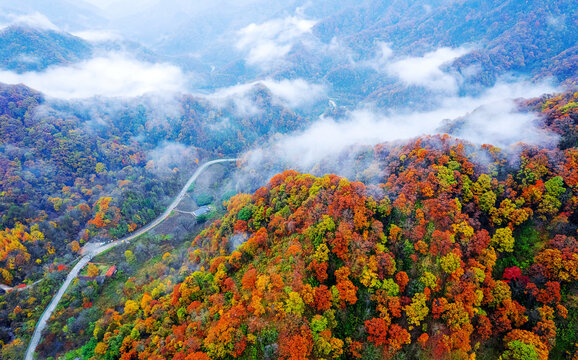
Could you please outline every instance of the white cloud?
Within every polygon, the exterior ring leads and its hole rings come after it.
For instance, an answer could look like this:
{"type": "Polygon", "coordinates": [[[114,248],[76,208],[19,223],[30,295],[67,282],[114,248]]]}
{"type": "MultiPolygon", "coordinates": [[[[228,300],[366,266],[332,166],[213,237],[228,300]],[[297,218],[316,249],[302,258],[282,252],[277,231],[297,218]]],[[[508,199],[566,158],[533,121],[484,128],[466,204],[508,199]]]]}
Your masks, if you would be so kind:
{"type": "Polygon", "coordinates": [[[423,57],[408,57],[391,62],[385,65],[385,72],[398,78],[407,84],[422,86],[434,90],[443,91],[451,93],[455,93],[458,88],[458,82],[454,76],[445,72],[440,67],[468,53],[470,50],[463,48],[456,48],[456,49],[444,47],[431,52],[426,53],[423,57]]]}
{"type": "Polygon", "coordinates": [[[88,41],[95,42],[111,41],[118,40],[122,40],[123,38],[121,35],[113,31],[97,30],[87,30],[85,31],[75,32],[71,34],[76,36],[88,41]]]}
{"type": "Polygon", "coordinates": [[[290,163],[295,163],[305,168],[311,167],[322,159],[338,154],[345,149],[357,144],[373,145],[388,140],[393,140],[397,138],[409,138],[417,135],[415,130],[426,131],[435,129],[435,124],[420,121],[419,128],[413,119],[407,118],[402,121],[396,117],[391,118],[383,116],[368,109],[362,109],[351,112],[346,121],[337,121],[331,118],[322,118],[305,131],[292,137],[288,137],[280,141],[277,146],[284,159],[290,163]]]}
{"type": "Polygon", "coordinates": [[[303,79],[297,79],[291,80],[285,79],[280,81],[268,80],[261,81],[263,84],[269,88],[272,93],[283,101],[287,106],[294,108],[299,108],[309,106],[326,97],[326,92],[323,85],[310,83],[303,79]]]}
{"type": "Polygon", "coordinates": [[[41,59],[39,57],[27,54],[19,54],[17,58],[20,62],[32,64],[35,63],[39,63],[41,59]]]}
{"type": "Polygon", "coordinates": [[[532,144],[549,144],[554,143],[558,136],[552,133],[537,127],[535,114],[518,112],[513,101],[509,100],[502,100],[484,105],[476,109],[470,114],[466,115],[463,120],[459,122],[457,128],[452,133],[454,136],[465,139],[476,144],[490,143],[496,146],[506,148],[513,144],[520,142],[532,144]]]}
{"type": "Polygon", "coordinates": [[[391,48],[389,43],[377,42],[375,48],[375,54],[372,58],[358,62],[353,62],[354,65],[372,68],[378,72],[383,73],[398,79],[406,85],[420,86],[445,95],[453,95],[457,94],[459,86],[465,79],[474,75],[480,70],[479,64],[473,64],[460,74],[445,72],[444,66],[449,65],[458,58],[469,53],[473,50],[467,47],[451,48],[445,47],[426,53],[422,56],[399,56],[391,48]]]}
{"type": "Polygon", "coordinates": [[[206,97],[211,101],[220,106],[225,106],[226,104],[233,103],[238,113],[242,115],[253,115],[260,112],[258,105],[253,102],[250,95],[256,86],[263,85],[267,87],[277,101],[282,104],[294,109],[304,108],[312,105],[326,97],[326,90],[324,86],[320,84],[310,83],[303,79],[298,79],[290,80],[286,79],[278,81],[270,79],[243,84],[220,89],[206,97]]]}
{"type": "Polygon", "coordinates": [[[390,44],[379,41],[376,45],[376,52],[375,57],[369,60],[362,62],[358,65],[370,67],[374,69],[379,72],[384,72],[390,63],[393,56],[393,51],[390,46],[390,44]]]}
{"type": "Polygon", "coordinates": [[[564,15],[556,16],[550,15],[546,17],[546,23],[550,26],[557,30],[562,30],[566,28],[566,16],[564,15]]]}
{"type": "Polygon", "coordinates": [[[250,83],[248,84],[242,84],[220,89],[211,94],[206,96],[206,98],[217,106],[224,107],[230,104],[233,104],[238,115],[245,116],[255,115],[261,112],[261,109],[249,98],[249,93],[254,87],[255,83],[250,83]]]}
{"type": "Polygon", "coordinates": [[[311,167],[323,160],[338,156],[342,152],[356,145],[374,145],[388,141],[404,140],[423,135],[440,133],[445,120],[463,117],[467,120],[454,135],[477,144],[489,143],[506,149],[519,142],[544,145],[552,143],[557,137],[537,127],[535,114],[517,112],[513,99],[523,97],[528,98],[555,91],[546,84],[522,83],[502,83],[488,90],[479,97],[446,97],[434,111],[418,112],[409,110],[393,113],[380,112],[366,107],[351,111],[343,121],[330,118],[322,118],[303,132],[283,136],[271,147],[264,151],[255,151],[252,156],[261,156],[268,154],[302,171],[310,171],[311,167]]]}
{"type": "Polygon", "coordinates": [[[294,43],[305,34],[310,33],[312,28],[316,22],[295,16],[291,16],[283,19],[274,19],[261,24],[252,23],[238,32],[239,39],[236,45],[239,50],[247,51],[246,61],[250,64],[265,67],[271,66],[272,63],[281,59],[290,51],[294,43]]]}
{"type": "Polygon", "coordinates": [[[141,62],[120,54],[109,54],[108,56],[95,58],[69,66],[52,67],[42,72],[30,72],[19,74],[7,71],[0,71],[0,82],[13,84],[18,83],[23,83],[52,97],[66,99],[87,98],[99,95],[111,97],[133,97],[153,92],[170,93],[183,91],[185,84],[184,75],[178,67],[167,64],[154,64],[141,62]]]}
{"type": "Polygon", "coordinates": [[[38,12],[25,15],[9,15],[9,18],[11,18],[11,25],[24,25],[36,28],[39,28],[49,30],[59,31],[60,29],[45,16],[38,12]]]}
{"type": "Polygon", "coordinates": [[[146,169],[160,176],[165,176],[169,175],[175,171],[175,169],[185,169],[189,168],[191,163],[193,163],[195,158],[199,158],[195,148],[184,145],[180,143],[170,142],[164,142],[148,153],[147,156],[149,161],[146,169]]]}

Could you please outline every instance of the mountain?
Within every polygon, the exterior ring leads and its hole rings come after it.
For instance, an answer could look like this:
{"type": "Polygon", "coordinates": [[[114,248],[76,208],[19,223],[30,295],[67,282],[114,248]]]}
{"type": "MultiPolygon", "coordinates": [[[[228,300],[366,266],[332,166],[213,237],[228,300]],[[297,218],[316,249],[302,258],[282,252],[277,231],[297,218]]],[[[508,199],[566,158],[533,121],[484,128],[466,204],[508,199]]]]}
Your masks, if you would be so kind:
{"type": "Polygon", "coordinates": [[[351,9],[344,10],[319,22],[313,32],[325,43],[336,37],[341,37],[362,58],[374,53],[376,41],[388,43],[394,51],[405,55],[418,56],[441,47],[469,47],[472,51],[453,61],[452,68],[461,73],[475,65],[479,71],[465,86],[492,86],[500,76],[508,72],[533,77],[543,76],[547,69],[558,64],[560,70],[547,72],[556,77],[557,81],[571,83],[576,80],[577,72],[566,64],[572,64],[578,37],[578,17],[574,1],[562,0],[552,1],[545,4],[541,1],[514,0],[505,2],[463,1],[397,1],[389,2],[371,1],[351,9]],[[559,58],[553,65],[551,58],[559,58]]]}
{"type": "MultiPolygon", "coordinates": [[[[348,151],[360,183],[333,175],[315,176],[288,171],[277,175],[252,194],[240,194],[227,201],[225,211],[193,241],[147,237],[107,255],[105,262],[118,264],[118,278],[109,284],[78,282],[66,297],[68,305],[57,313],[53,323],[67,324],[67,331],[50,328],[38,350],[43,356],[131,358],[140,353],[149,358],[270,358],[299,356],[309,358],[345,358],[394,356],[455,357],[473,353],[492,358],[515,351],[521,341],[528,353],[546,359],[571,354],[576,333],[576,267],[578,210],[576,206],[576,132],[578,92],[525,101],[527,111],[542,112],[543,126],[561,135],[559,147],[551,149],[522,145],[515,156],[490,145],[476,146],[447,135],[426,137],[348,151]],[[548,315],[551,308],[560,315],[548,315]]],[[[47,104],[41,95],[23,86],[1,86],[0,90],[1,168],[2,192],[0,199],[3,283],[17,284],[30,272],[38,277],[53,263],[43,282],[25,291],[6,294],[7,303],[0,303],[0,337],[5,358],[18,358],[22,348],[16,340],[27,337],[32,329],[21,325],[39,316],[59,283],[65,264],[73,260],[79,245],[75,238],[114,239],[151,220],[185,176],[196,156],[213,157],[215,149],[238,151],[277,133],[300,128],[300,120],[279,107],[257,117],[229,118],[234,102],[219,109],[189,95],[181,100],[181,118],[155,116],[155,107],[106,101],[87,109],[80,104],[47,104]]],[[[274,97],[263,84],[255,84],[246,95],[260,105],[273,102],[274,97]]],[[[166,234],[186,232],[188,220],[180,218],[162,230],[166,234]]],[[[237,185],[245,175],[238,173],[231,180],[237,185]]]]}
{"type": "Polygon", "coordinates": [[[206,27],[207,31],[196,29],[182,39],[178,36],[168,36],[167,41],[182,42],[175,48],[185,48],[196,41],[185,43],[189,39],[203,39],[212,53],[203,58],[218,66],[215,73],[222,86],[233,84],[236,79],[272,77],[278,79],[299,77],[329,84],[333,91],[331,96],[348,106],[362,102],[376,104],[383,108],[411,106],[431,107],[431,103],[423,99],[431,99],[443,91],[405,81],[391,65],[409,59],[422,60],[421,66],[432,66],[427,61],[435,57],[440,48],[455,50],[456,55],[448,58],[439,65],[440,74],[456,82],[456,95],[476,95],[505,78],[548,79],[571,86],[576,80],[576,44],[578,40],[576,8],[571,0],[560,0],[549,2],[515,0],[506,2],[458,1],[369,1],[353,4],[346,2],[340,3],[339,12],[319,11],[317,7],[304,7],[301,13],[296,15],[286,11],[279,11],[267,21],[252,16],[234,21],[224,17],[213,23],[216,28],[206,27]],[[294,36],[295,29],[287,28],[288,37],[295,36],[291,41],[280,40],[272,35],[255,36],[253,46],[264,51],[270,46],[289,47],[289,51],[267,67],[252,63],[243,51],[232,51],[240,39],[239,29],[251,23],[274,32],[291,16],[315,22],[312,31],[294,36]],[[220,39],[215,39],[207,29],[212,29],[222,35],[220,39]],[[381,53],[384,45],[389,49],[387,53],[381,53]]]}
{"type": "Polygon", "coordinates": [[[578,242],[575,237],[577,226],[575,149],[563,151],[525,148],[513,162],[508,162],[504,153],[491,146],[476,147],[448,136],[418,138],[404,145],[380,144],[374,150],[375,171],[385,175],[375,188],[332,175],[318,177],[289,170],[277,175],[253,194],[238,194],[227,203],[227,213],[195,238],[186,258],[179,263],[175,256],[165,255],[162,265],[148,266],[143,275],[128,281],[144,291],[119,303],[96,322],[89,341],[82,348],[68,355],[124,358],[219,359],[297,359],[463,358],[542,359],[571,357],[575,352],[577,310],[575,304],[578,276],[578,242]],[[479,164],[474,159],[487,156],[489,163],[479,164]],[[560,162],[543,162],[556,157],[560,162]],[[185,273],[177,277],[177,268],[185,273]]]}
{"type": "MultiPolygon", "coordinates": [[[[106,57],[111,54],[128,54],[131,58],[151,64],[163,62],[183,63],[180,59],[155,53],[141,44],[118,36],[114,36],[99,38],[94,38],[80,31],[77,36],[61,30],[52,30],[36,26],[20,25],[10,25],[0,30],[0,68],[20,73],[33,71],[40,72],[52,66],[66,67],[75,63],[100,56],[106,57]],[[80,36],[88,36],[86,39],[80,36]]],[[[195,61],[188,61],[183,67],[195,67],[195,61]]]]}
{"type": "Polygon", "coordinates": [[[267,2],[262,0],[197,2],[182,0],[90,0],[98,9],[84,1],[0,1],[0,42],[0,72],[35,72],[12,78],[54,84],[86,97],[70,101],[23,85],[0,85],[0,359],[21,359],[29,346],[37,358],[109,360],[166,359],[449,359],[578,359],[578,178],[577,5],[572,1],[338,0],[267,2]],[[157,227],[129,241],[126,236],[152,223],[157,227]],[[62,284],[65,288],[54,307],[46,308],[62,284]],[[42,331],[40,343],[29,341],[35,329],[42,331]],[[68,270],[90,259],[80,274],[68,270]],[[43,313],[49,317],[47,327],[36,325],[43,313]],[[174,199],[181,201],[172,211],[165,211],[174,199]],[[201,176],[189,184],[190,175],[202,170],[201,176]],[[90,248],[108,249],[95,257],[90,248]]]}
{"type": "Polygon", "coordinates": [[[0,30],[0,66],[5,69],[15,71],[20,73],[30,71],[41,71],[50,66],[59,65],[68,65],[79,61],[88,59],[92,54],[92,45],[86,41],[78,37],[59,31],[41,29],[24,26],[13,25],[0,30]]]}
{"type": "Polygon", "coordinates": [[[220,63],[224,60],[215,56],[211,56],[211,52],[221,50],[225,47],[233,50],[237,35],[237,31],[253,23],[258,24],[271,19],[293,15],[296,9],[300,9],[310,17],[317,19],[322,18],[347,5],[357,3],[350,0],[308,2],[303,0],[294,0],[282,2],[269,2],[261,0],[253,0],[241,2],[226,0],[214,1],[210,3],[194,3],[181,0],[171,0],[167,1],[150,1],[141,7],[120,11],[120,17],[114,21],[127,33],[146,44],[169,55],[201,54],[210,61],[220,63]]]}
{"type": "MultiPolygon", "coordinates": [[[[78,255],[81,246],[91,239],[101,241],[122,236],[147,223],[163,211],[163,204],[198,166],[199,161],[237,153],[263,142],[275,134],[303,129],[306,123],[300,116],[281,104],[276,96],[263,84],[256,84],[237,97],[226,99],[218,106],[208,100],[187,95],[175,100],[168,112],[158,108],[158,100],[153,97],[128,100],[114,99],[96,99],[90,102],[46,101],[43,95],[23,85],[0,85],[0,204],[0,282],[6,286],[33,282],[44,278],[48,280],[24,292],[12,292],[6,296],[28,316],[0,317],[0,341],[8,346],[2,347],[2,358],[20,358],[23,350],[18,341],[30,337],[33,327],[22,325],[31,319],[38,319],[59,282],[61,271],[78,255]],[[241,106],[260,111],[242,113],[241,106]]],[[[185,233],[192,228],[186,219],[171,227],[172,235],[178,229],[185,233]]],[[[222,184],[219,189],[235,192],[234,185],[222,184]]],[[[56,353],[69,348],[57,345],[49,350],[56,353]]],[[[6,302],[0,302],[0,313],[6,309],[6,302]]],[[[213,206],[221,206],[218,199],[213,206]]]]}
{"type": "MultiPolygon", "coordinates": [[[[181,168],[187,174],[195,157],[235,155],[279,133],[289,132],[303,129],[305,122],[300,116],[283,106],[265,86],[258,84],[249,89],[241,103],[225,99],[220,107],[204,99],[188,95],[175,100],[172,111],[166,114],[156,108],[154,99],[145,97],[135,100],[102,99],[94,102],[87,108],[83,102],[53,102],[48,104],[41,94],[23,85],[0,85],[0,161],[2,168],[0,179],[0,228],[5,229],[16,227],[41,214],[55,223],[66,222],[55,232],[51,231],[33,244],[5,246],[0,254],[0,267],[9,268],[8,263],[23,255],[18,267],[0,275],[4,282],[21,281],[35,272],[30,271],[38,264],[30,261],[30,256],[48,259],[65,254],[67,246],[78,234],[91,226],[88,218],[80,217],[76,210],[83,204],[95,204],[101,197],[93,197],[93,191],[82,187],[90,183],[101,188],[97,193],[108,192],[110,201],[121,210],[124,193],[114,185],[118,181],[144,176],[149,190],[156,193],[159,189],[153,184],[162,182],[164,191],[154,196],[162,198],[183,175],[182,171],[170,172],[166,154],[183,153],[169,162],[172,170],[181,168]],[[57,249],[49,255],[37,245],[49,240],[57,249]],[[259,107],[263,111],[242,113],[239,105],[252,109],[259,107]],[[95,113],[103,120],[92,119],[95,113]],[[67,223],[75,217],[74,225],[67,223]]],[[[148,211],[133,219],[133,212],[126,209],[114,215],[114,220],[96,227],[99,237],[116,236],[127,231],[126,221],[139,225],[160,210],[154,202],[148,202],[148,211]]],[[[42,220],[37,225],[42,230],[47,223],[42,220]]],[[[22,239],[13,238],[14,244],[20,244],[22,239]]],[[[147,192],[142,187],[137,193],[147,192]]]]}
{"type": "Polygon", "coordinates": [[[319,18],[310,34],[306,33],[291,44],[291,50],[271,68],[261,69],[257,76],[272,76],[276,78],[299,77],[327,82],[334,91],[332,96],[347,104],[363,101],[379,105],[384,108],[423,104],[423,98],[433,98],[441,89],[432,89],[400,79],[392,64],[410,59],[422,60],[422,66],[432,66],[426,61],[435,57],[440,48],[456,50],[456,55],[445,60],[440,68],[442,74],[455,79],[458,95],[475,95],[507,76],[535,79],[553,78],[555,82],[570,85],[577,80],[575,55],[578,38],[576,8],[572,1],[564,0],[549,2],[515,0],[506,2],[454,1],[366,1],[356,5],[346,4],[341,11],[319,18]],[[391,52],[385,55],[380,52],[384,43],[391,52]]]}
{"type": "Polygon", "coordinates": [[[61,29],[67,31],[76,31],[85,30],[89,28],[93,29],[107,24],[108,22],[102,10],[83,0],[56,0],[48,2],[43,0],[28,0],[15,2],[11,0],[0,0],[0,22],[11,24],[15,21],[33,26],[33,25],[44,24],[48,20],[61,29]]]}

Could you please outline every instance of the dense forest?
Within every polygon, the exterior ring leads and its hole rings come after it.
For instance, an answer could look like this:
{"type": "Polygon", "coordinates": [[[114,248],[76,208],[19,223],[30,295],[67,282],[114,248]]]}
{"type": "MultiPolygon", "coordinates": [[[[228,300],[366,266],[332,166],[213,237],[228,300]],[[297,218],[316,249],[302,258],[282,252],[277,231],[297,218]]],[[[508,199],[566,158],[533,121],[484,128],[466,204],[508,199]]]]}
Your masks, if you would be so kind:
{"type": "Polygon", "coordinates": [[[66,252],[66,245],[70,246],[75,253],[85,241],[96,236],[118,238],[153,219],[160,211],[165,197],[176,192],[186,175],[192,173],[197,163],[209,154],[235,154],[253,144],[261,137],[280,131],[289,131],[304,125],[298,116],[279,105],[272,104],[271,94],[263,89],[256,88],[254,96],[270,110],[258,116],[230,120],[227,113],[190,96],[183,97],[179,102],[180,109],[176,117],[157,118],[142,104],[112,104],[121,109],[110,111],[111,105],[105,101],[88,109],[81,104],[61,102],[47,106],[41,94],[22,86],[2,86],[0,90],[0,135],[2,139],[0,156],[2,189],[0,207],[3,246],[0,250],[3,281],[9,284],[25,279],[23,273],[42,271],[28,271],[28,267],[38,265],[66,252]],[[203,117],[211,118],[215,127],[200,126],[203,117]],[[93,121],[91,112],[95,112],[102,117],[100,121],[93,121]],[[66,244],[62,241],[76,241],[66,244]],[[146,137],[146,142],[138,140],[146,137]]]}
{"type": "Polygon", "coordinates": [[[0,0],[0,359],[23,359],[28,348],[30,356],[47,360],[244,359],[490,359],[511,360],[578,359],[578,15],[575,1],[325,0],[187,2],[180,0],[63,0],[20,2],[0,0]],[[171,205],[169,215],[156,227],[132,240],[125,237],[152,222],[171,205]],[[39,343],[30,340],[35,329],[42,329],[39,343]],[[183,188],[183,195],[176,209],[171,203],[183,188]],[[53,309],[47,306],[64,283],[53,309]],[[198,170],[204,170],[189,186],[187,181],[198,170]],[[51,318],[39,326],[43,313],[51,318]]]}
{"type": "Polygon", "coordinates": [[[253,194],[239,194],[227,202],[227,213],[194,239],[182,264],[197,271],[169,277],[168,265],[177,268],[174,255],[164,254],[162,266],[133,278],[123,300],[104,312],[104,316],[90,326],[87,344],[64,358],[127,359],[226,359],[384,358],[521,359],[575,358],[578,328],[578,262],[577,219],[578,154],[575,142],[578,92],[526,102],[527,107],[542,110],[544,125],[561,133],[560,147],[547,149],[521,144],[514,154],[489,145],[476,146],[447,135],[420,137],[403,145],[383,143],[373,148],[371,168],[382,178],[377,184],[366,185],[333,175],[318,177],[289,170],[277,175],[253,194]]]}
{"type": "MultiPolygon", "coordinates": [[[[235,104],[217,107],[206,101],[187,95],[175,100],[177,109],[169,115],[160,115],[146,99],[128,100],[105,99],[92,103],[46,100],[43,95],[23,85],[0,85],[0,250],[0,283],[9,286],[24,286],[49,277],[63,276],[52,273],[65,271],[80,255],[80,250],[89,241],[104,242],[120,238],[148,223],[161,213],[200,162],[220,156],[233,155],[274,133],[294,130],[305,125],[298,115],[273,101],[271,93],[257,85],[254,90],[254,101],[260,102],[267,109],[254,116],[234,117],[235,104]]],[[[28,338],[34,328],[34,321],[39,317],[54,291],[55,281],[44,281],[36,285],[35,295],[26,292],[6,298],[0,295],[0,325],[0,341],[5,345],[28,338]],[[22,316],[8,316],[16,307],[22,311],[22,316]]]]}
{"type": "Polygon", "coordinates": [[[44,31],[30,27],[18,26],[11,26],[0,30],[0,67],[4,69],[13,70],[20,73],[27,71],[40,71],[54,65],[61,65],[78,61],[89,58],[92,52],[91,45],[87,42],[77,37],[52,30],[46,30],[44,31]]]}

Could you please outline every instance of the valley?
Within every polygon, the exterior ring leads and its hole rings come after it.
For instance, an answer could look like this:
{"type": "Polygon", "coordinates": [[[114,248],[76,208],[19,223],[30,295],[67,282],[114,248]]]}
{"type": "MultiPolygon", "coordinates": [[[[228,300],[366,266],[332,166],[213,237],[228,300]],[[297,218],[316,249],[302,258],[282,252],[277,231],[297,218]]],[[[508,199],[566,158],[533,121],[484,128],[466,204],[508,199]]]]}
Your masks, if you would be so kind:
{"type": "Polygon", "coordinates": [[[0,1],[0,359],[98,360],[315,359],[578,359],[578,6],[572,1],[339,0],[267,2],[263,0],[199,2],[147,0],[0,1]]]}
{"type": "Polygon", "coordinates": [[[56,307],[72,281],[76,278],[84,266],[85,266],[95,257],[104,252],[109,250],[122,243],[129,242],[137,238],[157,226],[167,218],[175,209],[188,191],[190,187],[208,166],[219,163],[238,161],[235,159],[219,159],[207,162],[197,169],[196,171],[189,179],[177,196],[164,212],[157,218],[137,231],[123,238],[115,240],[106,244],[101,244],[84,252],[82,256],[73,268],[69,272],[64,282],[44,312],[35,328],[34,332],[26,353],[26,360],[34,360],[33,354],[40,340],[41,335],[52,313],[56,307]]]}

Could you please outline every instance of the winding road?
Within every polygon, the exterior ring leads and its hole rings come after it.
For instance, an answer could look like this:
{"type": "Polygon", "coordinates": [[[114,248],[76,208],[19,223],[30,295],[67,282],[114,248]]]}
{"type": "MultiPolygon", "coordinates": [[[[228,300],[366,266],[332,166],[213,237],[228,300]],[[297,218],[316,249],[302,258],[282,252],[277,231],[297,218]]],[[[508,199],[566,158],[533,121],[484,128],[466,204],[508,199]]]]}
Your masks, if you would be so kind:
{"type": "Polygon", "coordinates": [[[72,269],[62,285],[44,312],[36,325],[33,335],[26,352],[25,360],[34,360],[33,354],[40,341],[42,332],[56,307],[69,286],[78,275],[84,266],[88,264],[92,258],[124,242],[130,241],[144,234],[157,226],[165,220],[179,204],[192,184],[206,168],[214,164],[220,163],[237,161],[237,159],[220,159],[206,162],[196,170],[173,201],[162,214],[146,226],[125,237],[89,250],[72,269]]]}

